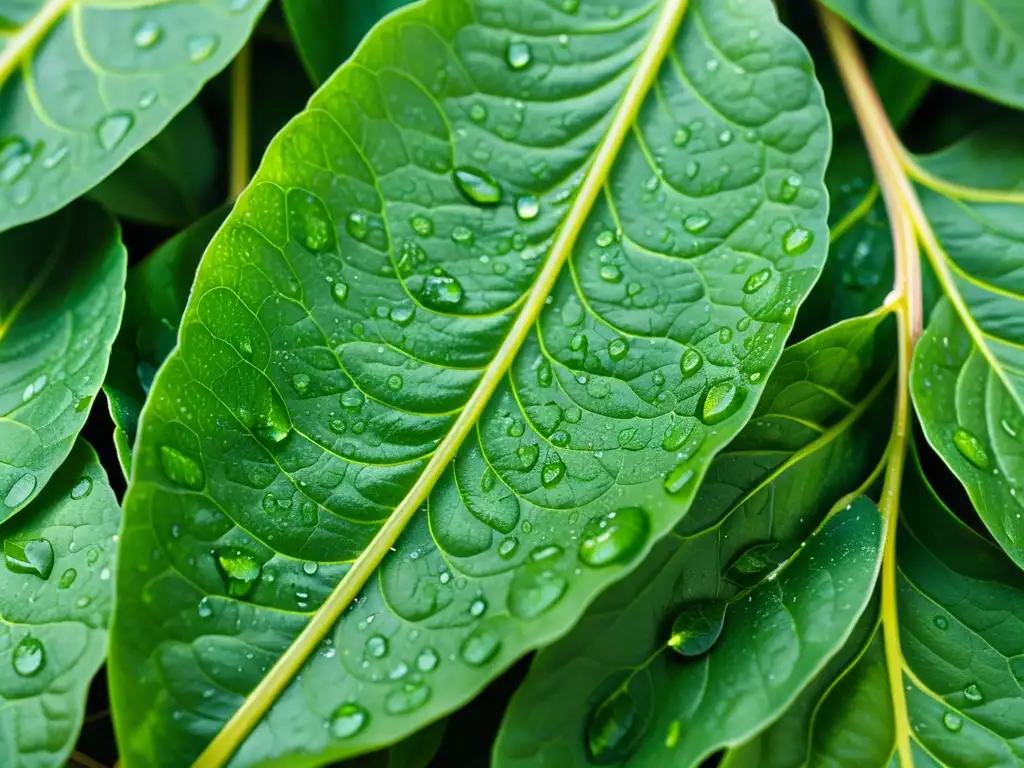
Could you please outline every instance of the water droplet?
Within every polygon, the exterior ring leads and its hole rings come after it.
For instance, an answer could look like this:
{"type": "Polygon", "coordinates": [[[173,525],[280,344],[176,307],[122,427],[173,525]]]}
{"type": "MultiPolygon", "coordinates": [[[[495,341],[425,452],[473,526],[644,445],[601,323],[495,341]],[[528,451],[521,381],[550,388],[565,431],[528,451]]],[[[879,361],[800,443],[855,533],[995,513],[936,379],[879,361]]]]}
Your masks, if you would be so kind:
{"type": "Polygon", "coordinates": [[[579,560],[592,567],[602,567],[634,557],[642,548],[648,538],[649,528],[649,521],[645,512],[637,507],[625,507],[591,519],[583,528],[579,550],[579,560]]]}
{"type": "Polygon", "coordinates": [[[199,602],[197,608],[197,612],[200,618],[209,618],[213,612],[212,606],[208,597],[203,597],[199,602]]]}
{"type": "Polygon", "coordinates": [[[517,450],[517,454],[519,461],[521,471],[529,471],[536,465],[539,453],[538,445],[529,444],[520,446],[517,450]]]}
{"type": "Polygon", "coordinates": [[[369,721],[370,717],[367,711],[355,703],[349,702],[340,705],[331,716],[330,728],[332,736],[339,739],[345,739],[350,738],[364,729],[369,721]]]}
{"type": "Polygon", "coordinates": [[[392,391],[398,391],[402,389],[404,381],[401,375],[393,374],[387,378],[386,383],[388,388],[392,391]]]}
{"type": "Polygon", "coordinates": [[[791,174],[783,180],[779,195],[780,202],[788,203],[792,202],[796,197],[802,184],[802,179],[799,175],[791,174]]]}
{"type": "Polygon", "coordinates": [[[462,226],[456,226],[452,231],[451,237],[454,242],[461,244],[472,244],[474,240],[474,236],[472,231],[466,227],[462,226]]]}
{"type": "Polygon", "coordinates": [[[354,211],[349,214],[346,223],[346,230],[351,237],[358,241],[364,240],[368,232],[368,217],[363,211],[354,211]]]}
{"type": "Polygon", "coordinates": [[[424,305],[431,309],[442,310],[450,309],[456,306],[463,300],[463,287],[457,279],[447,274],[441,274],[430,274],[426,276],[420,294],[420,298],[424,305]]]}
{"type": "Polygon", "coordinates": [[[725,572],[724,577],[731,582],[742,587],[750,587],[762,581],[778,567],[785,559],[778,544],[774,541],[751,546],[736,557],[725,572]]]}
{"type": "Polygon", "coordinates": [[[481,616],[486,611],[487,605],[486,601],[482,598],[477,598],[470,603],[469,611],[470,615],[477,617],[481,616]]]}
{"type": "Polygon", "coordinates": [[[983,700],[983,695],[976,684],[972,683],[965,688],[963,693],[966,699],[972,702],[979,702],[983,700]]]}
{"type": "Polygon", "coordinates": [[[424,672],[429,672],[434,670],[438,665],[440,660],[439,656],[435,650],[428,647],[419,654],[416,660],[416,666],[419,671],[424,672]]]}
{"type": "Polygon", "coordinates": [[[947,617],[942,615],[937,615],[939,616],[934,617],[933,622],[936,627],[941,630],[947,630],[949,626],[949,621],[947,617]]]}
{"type": "Polygon", "coordinates": [[[14,508],[18,507],[28,500],[36,488],[37,480],[34,474],[30,473],[26,473],[19,478],[13,485],[8,492],[5,498],[5,505],[10,508],[14,508]]]}
{"type": "Polygon", "coordinates": [[[292,383],[294,388],[299,395],[304,394],[307,390],[310,383],[310,378],[307,374],[299,373],[292,376],[292,383]]]}
{"type": "Polygon", "coordinates": [[[244,597],[250,592],[257,582],[260,576],[262,566],[254,556],[238,548],[225,548],[216,552],[216,559],[226,583],[229,595],[233,597],[244,597]]]}
{"type": "Polygon", "coordinates": [[[421,682],[407,682],[397,689],[391,692],[385,697],[384,707],[387,714],[398,715],[414,711],[425,704],[431,695],[431,689],[425,684],[421,682]]]}
{"type": "Polygon", "coordinates": [[[541,476],[542,484],[547,488],[551,488],[558,484],[564,476],[566,468],[564,463],[558,460],[545,464],[542,470],[541,476]]]}
{"type": "Polygon", "coordinates": [[[952,711],[948,711],[943,715],[942,722],[944,727],[951,732],[958,732],[962,729],[963,723],[962,717],[952,711]]]}
{"type": "Polygon", "coordinates": [[[718,337],[721,344],[727,344],[731,341],[733,336],[733,332],[730,328],[726,327],[722,327],[719,331],[718,337]]]}
{"type": "Polygon", "coordinates": [[[77,570],[70,568],[65,570],[59,581],[59,589],[67,589],[73,584],[77,577],[77,570]]]}
{"type": "Polygon", "coordinates": [[[731,381],[723,381],[712,386],[708,391],[703,402],[701,418],[704,423],[708,425],[717,424],[731,417],[739,410],[745,398],[745,390],[731,381]]]}
{"type": "Polygon", "coordinates": [[[211,35],[196,35],[188,38],[186,42],[189,60],[195,63],[208,59],[216,49],[218,45],[218,37],[211,35]]]}
{"type": "Polygon", "coordinates": [[[504,559],[508,559],[512,557],[518,549],[519,543],[517,539],[513,537],[508,537],[501,542],[498,548],[498,554],[504,559]]]}
{"type": "Polygon", "coordinates": [[[511,437],[519,437],[523,435],[525,431],[525,425],[520,419],[512,419],[509,423],[506,430],[506,434],[511,437]]]}
{"type": "Polygon", "coordinates": [[[566,408],[563,412],[563,417],[566,422],[573,424],[578,423],[582,417],[582,410],[577,406],[573,405],[566,408]]]}
{"type": "Polygon", "coordinates": [[[600,704],[590,717],[587,729],[587,745],[590,756],[594,762],[601,764],[616,764],[623,761],[634,749],[639,729],[637,706],[633,698],[627,690],[620,689],[600,704]]]}
{"type": "Polygon", "coordinates": [[[460,645],[459,654],[463,661],[472,666],[480,666],[493,659],[500,649],[500,638],[496,633],[486,628],[478,628],[468,635],[460,645]]]}
{"type": "Polygon", "coordinates": [[[607,282],[614,283],[619,283],[622,279],[622,273],[619,267],[611,264],[603,264],[599,269],[599,274],[601,278],[607,282]]]}
{"type": "Polygon", "coordinates": [[[15,573],[33,575],[46,580],[52,571],[54,560],[54,555],[51,543],[45,538],[25,541],[5,540],[4,545],[5,564],[8,570],[15,573]]]}
{"type": "Polygon", "coordinates": [[[771,278],[771,269],[765,268],[749,276],[743,286],[743,291],[748,294],[755,293],[768,284],[771,278]]]}
{"type": "Polygon", "coordinates": [[[100,146],[107,151],[114,149],[123,139],[133,125],[134,119],[132,115],[126,112],[115,112],[106,116],[97,124],[96,133],[100,146]]]}
{"type": "Polygon", "coordinates": [[[506,60],[509,66],[514,70],[520,70],[528,66],[531,60],[531,50],[528,44],[522,41],[510,41],[507,48],[506,56],[506,60]]]}
{"type": "Polygon", "coordinates": [[[410,224],[415,233],[421,237],[428,237],[432,235],[434,231],[434,226],[432,220],[425,216],[418,214],[411,217],[410,224]]]}
{"type": "Polygon", "coordinates": [[[683,226],[686,231],[692,234],[698,234],[704,231],[710,225],[712,220],[710,216],[702,212],[686,216],[683,222],[683,226]]]}
{"type": "Polygon", "coordinates": [[[680,361],[680,370],[684,378],[688,378],[692,376],[702,367],[703,359],[699,352],[694,349],[688,349],[683,355],[680,361]]]}
{"type": "Polygon", "coordinates": [[[332,296],[336,303],[340,305],[343,304],[347,296],[348,290],[348,286],[344,282],[336,281],[332,287],[332,296]]]}
{"type": "Polygon", "coordinates": [[[681,448],[689,437],[693,429],[692,425],[684,422],[675,422],[668,427],[665,432],[662,443],[662,448],[667,451],[674,452],[681,448]]]}
{"type": "Polygon", "coordinates": [[[628,342],[622,338],[617,338],[608,343],[608,351],[609,357],[613,360],[620,360],[628,354],[629,348],[628,342]]]}
{"type": "Polygon", "coordinates": [[[315,575],[318,570],[318,563],[311,561],[304,562],[302,567],[305,574],[310,575],[310,576],[315,575]]]}
{"type": "Polygon", "coordinates": [[[538,199],[532,195],[522,195],[516,199],[516,213],[519,218],[526,221],[535,219],[539,215],[540,205],[538,199]]]}
{"type": "Polygon", "coordinates": [[[783,240],[783,248],[786,253],[792,255],[796,255],[804,253],[810,248],[814,241],[814,236],[812,232],[806,228],[797,226],[788,231],[783,240]]]}
{"type": "Polygon", "coordinates": [[[132,38],[135,46],[141,49],[148,49],[157,43],[162,38],[162,29],[159,24],[151,20],[146,20],[139,24],[136,28],[132,38]]]}
{"type": "Polygon", "coordinates": [[[550,364],[547,360],[542,360],[540,364],[538,365],[536,374],[538,383],[541,387],[550,387],[553,381],[553,373],[550,364]]]}
{"type": "Polygon", "coordinates": [[[89,496],[93,488],[93,479],[87,476],[84,476],[77,481],[73,487],[70,495],[72,499],[79,500],[89,496]]]}
{"type": "Polygon", "coordinates": [[[568,14],[572,14],[576,13],[579,7],[579,0],[563,0],[561,5],[562,11],[568,14]]]}
{"type": "Polygon", "coordinates": [[[615,240],[615,234],[610,230],[604,230],[597,235],[596,240],[597,245],[601,247],[609,247],[615,240]]]}
{"type": "Polygon", "coordinates": [[[152,106],[157,100],[157,93],[154,91],[144,91],[138,96],[137,105],[140,110],[146,110],[152,106]]]}
{"type": "Polygon", "coordinates": [[[680,735],[680,721],[676,720],[672,720],[669,725],[665,740],[665,748],[672,749],[677,746],[680,735]]]}
{"type": "Polygon", "coordinates": [[[510,613],[517,618],[529,620],[539,616],[556,604],[564,594],[568,585],[566,579],[557,573],[552,567],[561,551],[558,547],[542,548],[542,553],[553,553],[548,557],[536,562],[537,552],[530,553],[534,561],[517,569],[514,575],[508,592],[507,603],[510,613]]]}
{"type": "Polygon", "coordinates": [[[501,187],[492,177],[483,171],[468,167],[462,167],[455,169],[453,176],[455,183],[459,190],[469,201],[479,205],[496,205],[501,200],[501,187]]]}
{"type": "Polygon", "coordinates": [[[28,142],[21,138],[7,138],[0,143],[0,183],[11,184],[21,177],[34,160],[34,155],[28,142]]]}
{"type": "Polygon", "coordinates": [[[979,439],[966,429],[958,428],[953,435],[953,442],[959,452],[972,464],[978,468],[984,470],[988,469],[990,462],[988,453],[979,439]]]}
{"type": "Polygon", "coordinates": [[[470,108],[469,113],[470,117],[473,121],[478,123],[482,122],[486,119],[488,112],[486,107],[480,103],[475,103],[470,108]]]}
{"type": "Polygon", "coordinates": [[[674,132],[672,140],[675,146],[681,148],[687,144],[690,138],[690,133],[688,129],[684,127],[680,127],[674,132]]]}
{"type": "Polygon", "coordinates": [[[369,637],[366,642],[365,649],[368,656],[377,659],[382,658],[388,654],[388,644],[387,640],[383,635],[375,634],[369,637]]]}
{"type": "Polygon", "coordinates": [[[15,646],[12,656],[12,664],[17,674],[24,677],[30,677],[39,673],[45,667],[45,649],[43,643],[31,635],[27,635],[15,646]]]}
{"type": "Polygon", "coordinates": [[[673,623],[671,636],[667,645],[681,655],[687,657],[699,656],[710,650],[720,636],[725,620],[727,601],[713,600],[691,604],[683,608],[673,623]]]}
{"type": "Polygon", "coordinates": [[[562,430],[556,430],[548,438],[551,443],[557,447],[567,447],[570,441],[570,437],[566,431],[562,430]]]}

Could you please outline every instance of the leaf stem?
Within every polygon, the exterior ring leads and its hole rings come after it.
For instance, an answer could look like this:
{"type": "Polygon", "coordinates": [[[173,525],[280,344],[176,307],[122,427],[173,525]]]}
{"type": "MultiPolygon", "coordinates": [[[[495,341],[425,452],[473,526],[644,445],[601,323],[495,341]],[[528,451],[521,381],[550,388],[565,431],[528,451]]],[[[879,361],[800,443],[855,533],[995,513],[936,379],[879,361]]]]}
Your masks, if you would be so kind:
{"type": "Polygon", "coordinates": [[[895,260],[895,282],[889,302],[898,316],[898,381],[894,419],[880,504],[885,521],[885,537],[881,582],[881,610],[885,657],[894,712],[897,754],[901,768],[913,768],[910,744],[910,727],[903,680],[903,658],[900,646],[896,588],[896,537],[901,485],[910,431],[909,375],[914,343],[922,331],[921,271],[917,223],[913,208],[917,201],[902,162],[904,154],[860,55],[855,39],[845,23],[825,8],[818,6],[822,27],[862,132],[883,197],[892,229],[895,260]]]}
{"type": "Polygon", "coordinates": [[[415,513],[421,509],[442,473],[455,457],[460,446],[478,420],[538,318],[592,208],[605,185],[616,158],[659,71],[685,14],[689,0],[667,0],[622,98],[612,115],[607,131],[595,149],[580,187],[514,323],[446,437],[438,445],[426,467],[371,541],[304,628],[193,764],[193,768],[213,768],[224,765],[299,671],[387,555],[415,513]]]}
{"type": "Polygon", "coordinates": [[[248,183],[250,178],[249,156],[250,152],[251,77],[251,43],[246,43],[235,58],[231,68],[231,129],[229,194],[231,200],[237,199],[248,183]]]}
{"type": "Polygon", "coordinates": [[[14,71],[19,67],[23,60],[45,36],[57,21],[70,7],[72,0],[47,0],[18,32],[8,39],[0,54],[0,85],[4,84],[14,71]]]}

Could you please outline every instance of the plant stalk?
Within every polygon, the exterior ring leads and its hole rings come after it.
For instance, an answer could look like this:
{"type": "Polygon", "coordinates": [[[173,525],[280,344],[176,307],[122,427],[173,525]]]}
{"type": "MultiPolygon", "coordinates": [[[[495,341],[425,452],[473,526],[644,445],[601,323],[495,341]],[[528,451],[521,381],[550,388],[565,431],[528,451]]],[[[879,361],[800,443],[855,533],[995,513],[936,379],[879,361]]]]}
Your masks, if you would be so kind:
{"type": "Polygon", "coordinates": [[[249,159],[250,151],[251,82],[252,62],[251,43],[246,43],[235,58],[231,68],[231,129],[229,195],[231,200],[236,200],[248,183],[251,175],[249,159]]]}

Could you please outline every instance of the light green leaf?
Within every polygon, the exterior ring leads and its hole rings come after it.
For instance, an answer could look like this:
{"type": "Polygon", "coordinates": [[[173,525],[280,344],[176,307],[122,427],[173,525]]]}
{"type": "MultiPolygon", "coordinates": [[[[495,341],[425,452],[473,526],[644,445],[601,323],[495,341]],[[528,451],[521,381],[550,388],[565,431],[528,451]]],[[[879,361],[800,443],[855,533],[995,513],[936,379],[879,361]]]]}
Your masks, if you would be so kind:
{"type": "MultiPolygon", "coordinates": [[[[240,707],[263,716],[234,758],[235,764],[318,764],[386,746],[460,706],[521,655],[565,633],[599,591],[628,572],[684,514],[709,463],[748,419],[825,255],[827,121],[807,54],[775,18],[770,0],[691,2],[676,38],[670,37],[686,5],[679,0],[554,7],[538,1],[522,16],[514,4],[437,0],[409,7],[382,24],[274,141],[251,185],[204,256],[181,328],[179,347],[157,375],[140,423],[119,568],[131,576],[120,592],[110,668],[115,716],[126,765],[176,765],[193,760],[240,707]],[[292,646],[285,660],[306,661],[299,678],[271,666],[292,646]],[[278,700],[257,686],[268,676],[286,687],[278,700]],[[336,601],[323,603],[360,556],[336,601]]],[[[232,728],[203,759],[217,765],[237,746],[232,728]]]]}
{"type": "MultiPolygon", "coordinates": [[[[790,567],[812,574],[822,562],[844,568],[857,564],[855,573],[830,576],[844,587],[845,608],[829,615],[839,595],[828,596],[827,571],[817,571],[818,586],[807,584],[777,603],[781,574],[752,594],[739,590],[724,577],[743,555],[772,541],[783,555],[796,551],[831,505],[863,484],[885,448],[888,376],[877,367],[889,364],[883,313],[837,325],[785,351],[754,417],[728,449],[716,458],[689,514],[630,577],[605,592],[567,636],[541,652],[509,708],[495,751],[497,767],[586,765],[626,760],[628,764],[689,766],[721,746],[741,741],[776,717],[843,642],[872,591],[880,553],[877,537],[868,563],[862,551],[839,564],[803,550],[790,567]],[[707,656],[685,664],[666,649],[674,618],[688,606],[731,598],[722,637],[707,656]],[[628,674],[633,678],[631,689],[640,707],[632,728],[621,729],[619,747],[599,756],[586,740],[628,674]],[[801,611],[816,613],[814,639],[805,635],[801,611]],[[756,628],[748,625],[755,607],[766,617],[756,628]]],[[[877,510],[863,500],[854,505],[875,537],[880,529],[877,510]]]]}
{"type": "Polygon", "coordinates": [[[951,299],[939,304],[916,348],[911,378],[912,396],[927,439],[964,484],[977,511],[994,537],[1018,564],[1024,566],[1024,501],[1019,490],[1024,478],[1024,302],[1024,157],[1020,156],[1017,124],[1008,124],[976,134],[947,151],[918,161],[926,174],[919,186],[920,201],[936,238],[932,255],[946,275],[944,288],[951,299]]]}
{"type": "Polygon", "coordinates": [[[119,217],[167,227],[186,227],[210,209],[216,198],[217,172],[220,164],[211,128],[200,108],[193,103],[178,114],[164,130],[132,156],[116,171],[93,189],[89,196],[98,201],[119,217]]]}
{"type": "Polygon", "coordinates": [[[127,256],[116,223],[95,204],[77,203],[58,214],[0,235],[0,263],[4,272],[0,287],[0,522],[28,504],[38,494],[71,450],[106,373],[111,347],[121,321],[127,256]]]}
{"type": "Polygon", "coordinates": [[[83,0],[29,0],[12,5],[8,2],[0,12],[0,26],[11,31],[0,39],[0,231],[47,215],[95,186],[163,129],[177,112],[193,99],[203,83],[225,66],[244,43],[267,0],[211,0],[199,4],[162,0],[140,3],[88,3],[83,0]]]}
{"type": "Polygon", "coordinates": [[[80,440],[42,493],[15,518],[0,525],[6,568],[0,568],[0,747],[0,764],[22,768],[63,767],[78,737],[91,679],[103,662],[106,650],[107,626],[112,605],[114,556],[120,515],[117,502],[92,447],[80,440]]]}
{"type": "Polygon", "coordinates": [[[1024,107],[1024,10],[1019,0],[907,0],[900,2],[889,0],[822,0],[823,4],[834,11],[874,42],[896,56],[940,80],[1018,108],[1024,107]]]}
{"type": "Polygon", "coordinates": [[[283,0],[282,5],[288,25],[300,54],[313,82],[318,85],[324,83],[338,67],[350,57],[363,38],[382,17],[408,4],[410,0],[283,0]]]}
{"type": "Polygon", "coordinates": [[[179,326],[199,261],[207,245],[227,214],[226,208],[211,213],[165,243],[128,273],[123,324],[114,343],[110,366],[103,386],[115,426],[115,445],[126,478],[131,464],[131,449],[135,441],[138,419],[155,374],[175,345],[179,326]]]}
{"type": "MultiPolygon", "coordinates": [[[[1018,724],[1024,704],[1024,667],[1024,575],[1000,550],[962,524],[933,493],[915,459],[905,475],[899,530],[897,584],[901,643],[908,708],[907,723],[917,765],[1017,765],[1024,759],[1024,745],[1018,724]]],[[[881,633],[876,631],[846,648],[855,661],[843,669],[826,669],[782,719],[758,737],[729,755],[726,768],[792,768],[823,765],[863,768],[888,766],[893,752],[893,712],[880,645],[881,633]]]]}

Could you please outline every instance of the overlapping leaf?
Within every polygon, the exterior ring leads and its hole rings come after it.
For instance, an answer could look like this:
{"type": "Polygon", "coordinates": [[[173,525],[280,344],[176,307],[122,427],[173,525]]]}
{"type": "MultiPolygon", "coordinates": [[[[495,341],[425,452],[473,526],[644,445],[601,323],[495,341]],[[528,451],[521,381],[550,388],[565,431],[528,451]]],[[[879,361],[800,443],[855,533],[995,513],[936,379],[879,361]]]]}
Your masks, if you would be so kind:
{"type": "Polygon", "coordinates": [[[708,463],[748,417],[825,254],[825,201],[821,178],[828,144],[824,112],[805,51],[777,22],[769,0],[730,5],[693,2],[638,115],[615,108],[634,77],[663,11],[681,12],[684,3],[494,4],[444,1],[414,6],[383,24],[273,143],[253,183],[204,257],[181,329],[179,350],[158,374],[142,417],[126,516],[111,671],[116,720],[127,766],[191,761],[248,696],[420,477],[433,491],[373,578],[279,699],[252,702],[265,716],[234,758],[241,765],[277,759],[309,765],[387,745],[461,704],[522,653],[566,631],[592,597],[632,566],[683,514],[708,463]],[[611,125],[632,127],[613,166],[600,154],[590,173],[611,173],[589,212],[576,194],[611,125]],[[422,475],[435,449],[462,443],[454,463],[422,475]],[[569,258],[547,293],[543,269],[569,258]],[[576,212],[558,248],[551,243],[571,210],[576,212]]]}
{"type": "Polygon", "coordinates": [[[68,454],[85,421],[106,372],[111,348],[120,323],[124,299],[126,255],[116,223],[95,204],[78,203],[51,217],[0,235],[0,262],[4,271],[0,287],[0,522],[31,502],[68,454]]]}
{"type": "Polygon", "coordinates": [[[922,206],[936,237],[931,256],[948,274],[945,287],[951,298],[938,305],[916,349],[911,383],[914,402],[928,440],[965,485],[973,503],[991,533],[1016,562],[1024,566],[1024,500],[1019,489],[1024,480],[1024,279],[1024,162],[1019,151],[1019,124],[1010,124],[980,132],[944,152],[919,160],[925,172],[918,187],[922,206]]]}
{"type": "Polygon", "coordinates": [[[25,768],[63,767],[77,738],[82,721],[89,684],[105,658],[108,623],[113,599],[113,565],[119,519],[118,505],[93,449],[80,440],[42,493],[16,517],[0,525],[6,566],[0,572],[0,764],[25,768]]]}
{"type": "Polygon", "coordinates": [[[211,0],[201,3],[182,3],[175,0],[158,0],[142,3],[91,3],[80,0],[29,0],[0,8],[0,87],[0,231],[38,218],[59,209],[94,186],[162,130],[176,113],[192,100],[204,82],[225,66],[243,44],[267,0],[211,0]]]}
{"type": "MultiPolygon", "coordinates": [[[[898,538],[898,604],[908,711],[903,717],[917,765],[1017,765],[1024,757],[1024,745],[1019,726],[1024,700],[1021,685],[1024,673],[1024,574],[1005,558],[1001,551],[962,524],[936,497],[915,461],[906,474],[898,538]]],[[[778,723],[730,755],[724,764],[730,768],[786,768],[807,765],[827,765],[863,768],[890,766],[895,744],[895,726],[879,632],[867,624],[865,632],[853,635],[843,657],[845,663],[824,672],[778,723]]]]}
{"type": "Polygon", "coordinates": [[[828,535],[814,538],[789,566],[801,574],[793,592],[784,571],[750,593],[742,590],[748,576],[763,580],[807,536],[830,507],[869,477],[884,448],[887,380],[877,367],[887,357],[882,314],[837,325],[787,350],[754,417],[733,444],[715,460],[690,513],[635,573],[602,596],[567,637],[541,652],[510,707],[496,747],[497,766],[562,766],[617,763],[689,766],[723,745],[738,743],[779,715],[845,639],[872,592],[880,554],[880,518],[872,505],[862,500],[836,526],[848,526],[857,516],[866,548],[829,555],[828,535]],[[673,620],[686,607],[731,599],[721,638],[708,655],[684,662],[669,649],[673,620]],[[633,703],[633,710],[623,704],[625,694],[633,703]]]}

